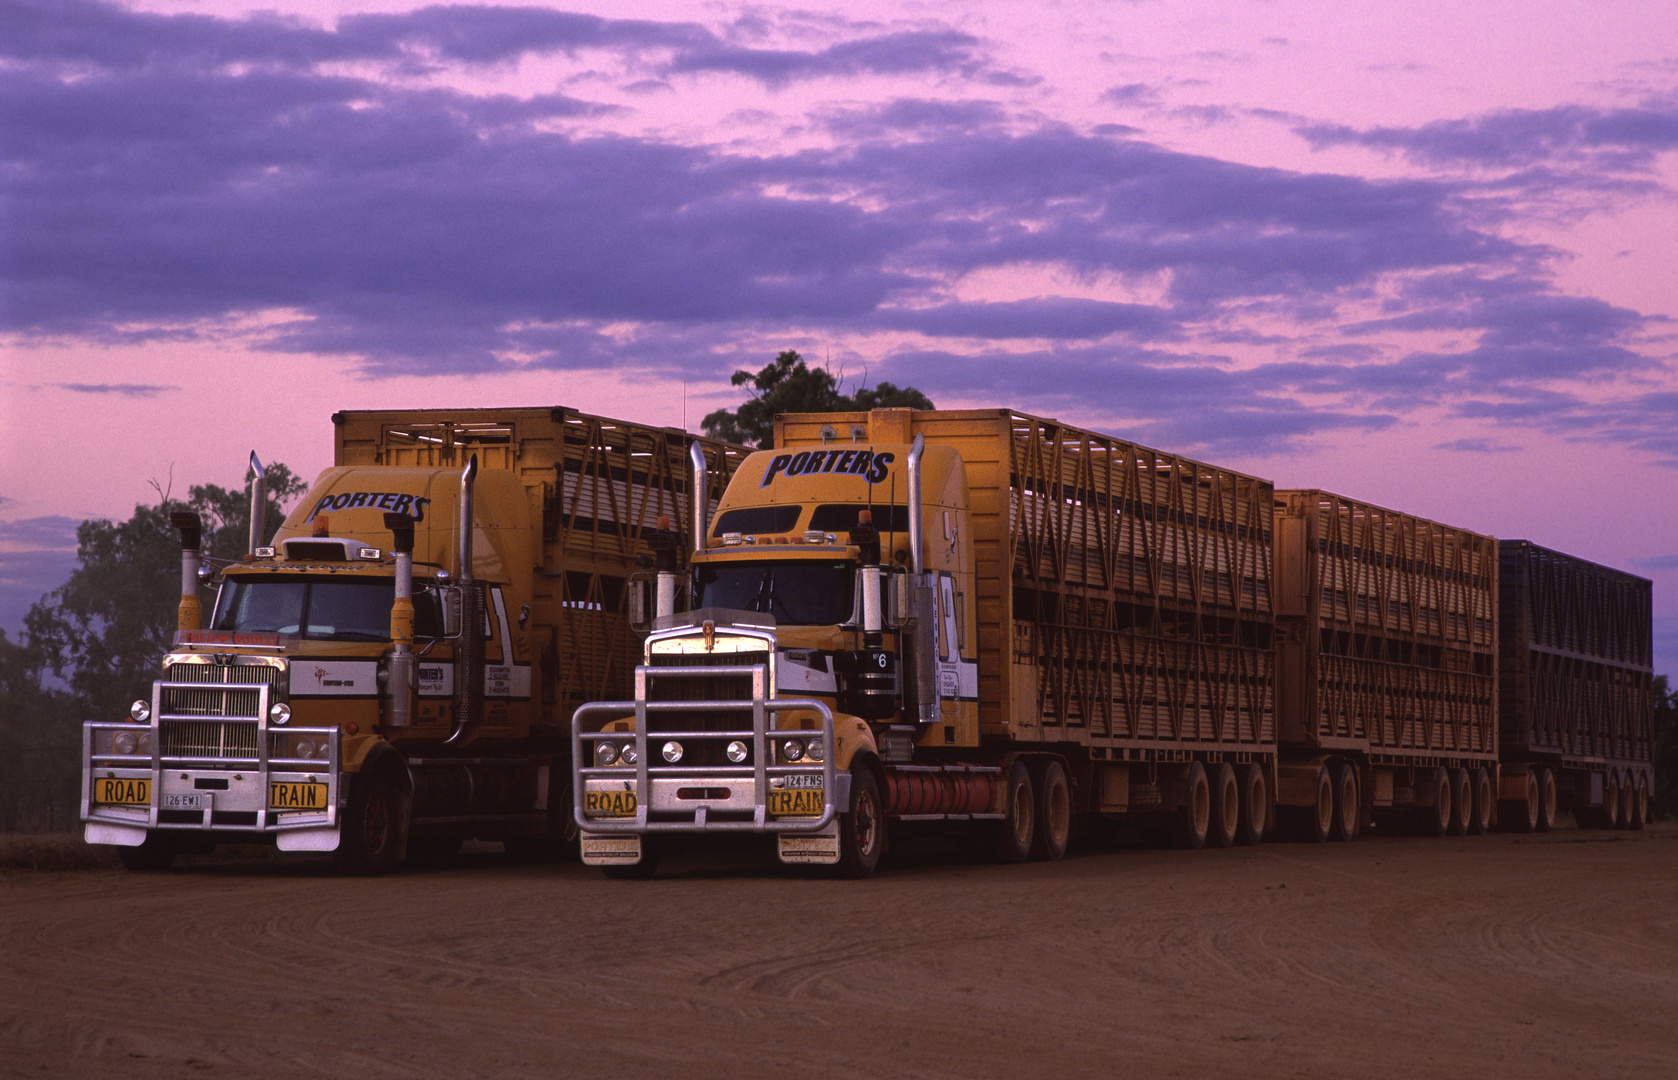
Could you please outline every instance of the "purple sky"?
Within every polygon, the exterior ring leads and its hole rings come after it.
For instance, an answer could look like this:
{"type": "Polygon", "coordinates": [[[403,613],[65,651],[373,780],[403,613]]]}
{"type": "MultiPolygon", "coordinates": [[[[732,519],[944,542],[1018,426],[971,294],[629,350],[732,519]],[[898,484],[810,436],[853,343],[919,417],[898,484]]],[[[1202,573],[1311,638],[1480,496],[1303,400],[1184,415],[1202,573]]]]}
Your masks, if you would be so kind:
{"type": "Polygon", "coordinates": [[[330,462],[330,413],[340,408],[556,404],[678,427],[737,399],[726,376],[794,347],[846,378],[915,384],[942,406],[1010,406],[1110,431],[1301,486],[1321,486],[1504,537],[1526,537],[1656,579],[1657,670],[1678,673],[1678,378],[1673,369],[1678,217],[1678,18],[1655,2],[1389,3],[1365,11],[1330,2],[854,3],[791,8],[646,2],[514,6],[304,2],[104,4],[78,0],[0,0],[0,628],[63,577],[82,517],[125,516],[159,484],[238,483],[249,450],[310,475],[330,462]]]}

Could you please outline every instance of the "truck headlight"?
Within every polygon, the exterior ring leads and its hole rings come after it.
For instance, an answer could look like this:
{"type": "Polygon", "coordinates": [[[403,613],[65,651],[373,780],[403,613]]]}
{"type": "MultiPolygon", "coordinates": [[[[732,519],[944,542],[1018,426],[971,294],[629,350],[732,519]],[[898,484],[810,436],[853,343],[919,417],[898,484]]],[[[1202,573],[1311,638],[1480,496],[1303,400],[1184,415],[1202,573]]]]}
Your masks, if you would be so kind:
{"type": "Polygon", "coordinates": [[[736,740],[728,744],[725,751],[727,758],[732,762],[737,764],[745,761],[748,755],[748,748],[744,742],[736,740]]]}
{"type": "Polygon", "coordinates": [[[128,731],[122,731],[117,733],[113,741],[113,747],[116,753],[126,755],[134,753],[137,747],[137,740],[135,735],[128,731]]]}
{"type": "Polygon", "coordinates": [[[141,699],[133,702],[131,706],[129,715],[132,720],[139,723],[147,723],[151,716],[151,709],[150,702],[141,699]]]}
{"type": "Polygon", "coordinates": [[[270,719],[274,724],[282,726],[289,722],[292,712],[289,705],[284,702],[275,702],[270,706],[269,715],[270,719]]]}
{"type": "Polygon", "coordinates": [[[677,741],[672,740],[665,743],[662,749],[662,756],[669,764],[677,764],[683,757],[683,746],[677,741]]]}
{"type": "Polygon", "coordinates": [[[141,733],[138,742],[138,748],[139,752],[148,756],[152,755],[154,742],[152,733],[148,730],[141,733]]]}
{"type": "Polygon", "coordinates": [[[295,746],[295,752],[297,757],[307,760],[314,758],[317,748],[313,740],[307,738],[303,738],[298,740],[295,746]]]}
{"type": "Polygon", "coordinates": [[[638,752],[633,744],[626,744],[622,749],[619,756],[621,761],[627,765],[633,765],[637,763],[638,759],[638,752]]]}
{"type": "Polygon", "coordinates": [[[787,760],[795,762],[801,760],[804,755],[804,746],[798,739],[786,739],[781,748],[783,757],[787,760]]]}
{"type": "Polygon", "coordinates": [[[808,739],[806,746],[806,753],[810,759],[817,762],[821,762],[824,757],[825,748],[823,740],[819,737],[808,739]]]}
{"type": "Polygon", "coordinates": [[[595,756],[597,765],[607,766],[616,762],[618,758],[618,749],[616,744],[608,740],[604,740],[596,743],[595,756]]]}

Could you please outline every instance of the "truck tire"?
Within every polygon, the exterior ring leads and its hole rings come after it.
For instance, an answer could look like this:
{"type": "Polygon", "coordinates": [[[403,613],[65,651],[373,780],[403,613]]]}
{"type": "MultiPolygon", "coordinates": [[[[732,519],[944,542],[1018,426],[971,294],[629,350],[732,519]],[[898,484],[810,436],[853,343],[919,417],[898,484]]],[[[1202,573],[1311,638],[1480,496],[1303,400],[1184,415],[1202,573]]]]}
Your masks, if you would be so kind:
{"type": "Polygon", "coordinates": [[[1647,822],[1648,806],[1648,789],[1645,781],[1641,777],[1637,777],[1633,783],[1631,791],[1631,811],[1628,819],[1627,828],[1636,831],[1641,831],[1647,822]]]}
{"type": "Polygon", "coordinates": [[[874,874],[885,846],[886,819],[877,781],[872,770],[864,765],[852,770],[849,806],[839,819],[840,859],[837,870],[840,877],[855,880],[867,878],[874,874]]]}
{"type": "Polygon", "coordinates": [[[1322,843],[1329,839],[1332,831],[1334,818],[1334,786],[1328,769],[1326,765],[1319,768],[1314,788],[1314,801],[1310,806],[1292,806],[1285,809],[1290,838],[1309,843],[1322,843]]]}
{"type": "Polygon", "coordinates": [[[1182,806],[1175,814],[1173,837],[1176,847],[1195,851],[1204,847],[1211,825],[1211,791],[1204,766],[1198,760],[1189,763],[1185,780],[1184,801],[1182,806]]]}
{"type": "Polygon", "coordinates": [[[388,871],[400,862],[405,855],[409,800],[393,769],[384,766],[352,775],[348,805],[341,821],[341,837],[336,861],[341,872],[354,875],[376,875],[388,871]]]}
{"type": "Polygon", "coordinates": [[[137,872],[158,872],[166,870],[172,866],[180,850],[180,846],[175,837],[163,831],[149,831],[141,845],[118,847],[117,852],[120,863],[127,870],[137,872]]]}
{"type": "Polygon", "coordinates": [[[525,863],[555,863],[576,862],[579,858],[579,831],[573,813],[571,780],[566,779],[557,791],[550,790],[547,814],[547,833],[539,836],[511,837],[502,842],[509,861],[525,863]]]}
{"type": "Polygon", "coordinates": [[[1243,845],[1257,845],[1264,840],[1270,810],[1268,784],[1263,765],[1255,762],[1247,767],[1242,778],[1241,813],[1237,842],[1243,845]]]}
{"type": "Polygon", "coordinates": [[[1466,768],[1451,769],[1452,791],[1452,815],[1449,833],[1454,836],[1465,836],[1470,834],[1470,822],[1473,804],[1473,788],[1470,775],[1466,768]]]}
{"type": "Polygon", "coordinates": [[[1342,764],[1334,770],[1333,820],[1330,839],[1337,841],[1348,841],[1356,839],[1360,832],[1362,807],[1357,772],[1350,764],[1342,764]]]}
{"type": "Polygon", "coordinates": [[[1004,806],[1006,815],[997,832],[996,858],[1002,863],[1022,863],[1030,857],[1032,843],[1035,833],[1035,799],[1030,773],[1023,761],[1016,760],[1009,771],[1006,783],[1004,806]]]}
{"type": "Polygon", "coordinates": [[[1613,829],[1619,826],[1620,818],[1620,784],[1616,773],[1610,771],[1604,775],[1603,786],[1603,798],[1601,807],[1586,813],[1577,813],[1576,817],[1587,819],[1591,826],[1604,829],[1613,829]]]}
{"type": "Polygon", "coordinates": [[[1507,827],[1512,831],[1523,833],[1531,833],[1537,831],[1541,812],[1541,794],[1536,775],[1534,770],[1528,769],[1525,774],[1525,800],[1510,803],[1513,810],[1510,814],[1507,827]]]}
{"type": "Polygon", "coordinates": [[[1417,787],[1424,787],[1434,793],[1432,805],[1419,806],[1416,810],[1418,827],[1424,836],[1443,837],[1449,834],[1454,817],[1452,804],[1454,788],[1449,770],[1441,767],[1434,770],[1432,776],[1424,779],[1417,787]]]}
{"type": "Polygon", "coordinates": [[[1484,768],[1479,768],[1472,775],[1473,794],[1468,832],[1472,835],[1483,835],[1491,830],[1494,801],[1490,773],[1484,768]]]}
{"type": "Polygon", "coordinates": [[[1058,861],[1064,857],[1071,832],[1071,807],[1070,786],[1065,768],[1060,759],[1048,758],[1036,775],[1037,800],[1031,858],[1044,861],[1058,861]]]}
{"type": "Polygon", "coordinates": [[[1535,829],[1540,832],[1548,832],[1554,830],[1557,813],[1557,787],[1554,773],[1549,768],[1541,768],[1537,771],[1538,799],[1538,817],[1535,829]]]}
{"type": "Polygon", "coordinates": [[[1240,831],[1242,807],[1241,789],[1234,767],[1225,761],[1214,768],[1210,788],[1212,794],[1210,840],[1214,847],[1226,848],[1236,844],[1240,831]]]}

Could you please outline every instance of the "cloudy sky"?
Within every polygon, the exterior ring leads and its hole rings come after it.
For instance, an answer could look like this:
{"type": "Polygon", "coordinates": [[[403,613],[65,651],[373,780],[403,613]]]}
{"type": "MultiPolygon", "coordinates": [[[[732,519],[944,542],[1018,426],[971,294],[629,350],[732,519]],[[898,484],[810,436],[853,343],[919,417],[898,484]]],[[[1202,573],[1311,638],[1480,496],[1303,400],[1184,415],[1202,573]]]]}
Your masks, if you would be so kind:
{"type": "Polygon", "coordinates": [[[1346,3],[1311,0],[819,3],[803,6],[665,2],[418,6],[381,0],[160,1],[0,0],[0,627],[64,575],[81,518],[126,515],[159,484],[238,483],[249,450],[310,475],[330,463],[330,414],[339,408],[546,404],[693,428],[706,411],[738,400],[726,377],[794,347],[846,379],[915,384],[942,406],[1009,406],[1116,433],[1300,486],[1324,487],[1504,537],[1525,537],[1655,578],[1660,670],[1678,673],[1678,293],[1678,23],[1667,4],[1608,0],[1346,3]]]}

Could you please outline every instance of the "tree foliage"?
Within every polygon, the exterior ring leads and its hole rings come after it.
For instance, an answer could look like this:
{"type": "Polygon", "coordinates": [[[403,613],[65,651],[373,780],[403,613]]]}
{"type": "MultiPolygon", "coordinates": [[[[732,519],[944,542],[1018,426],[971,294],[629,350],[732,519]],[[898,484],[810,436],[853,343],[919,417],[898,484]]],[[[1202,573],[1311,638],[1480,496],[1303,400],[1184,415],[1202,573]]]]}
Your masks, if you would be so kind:
{"type": "Polygon", "coordinates": [[[849,396],[841,392],[837,379],[823,367],[810,368],[798,352],[790,350],[779,353],[773,362],[757,372],[736,369],[731,379],[731,386],[748,386],[750,397],[735,410],[719,409],[702,418],[703,431],[714,438],[765,448],[773,446],[773,418],[780,413],[859,411],[896,407],[932,409],[934,405],[920,390],[883,381],[874,387],[862,387],[849,396]]]}
{"type": "MultiPolygon", "coordinates": [[[[127,521],[89,520],[77,527],[77,565],[66,582],[33,605],[25,617],[25,633],[15,642],[0,631],[0,789],[11,796],[0,823],[10,826],[20,800],[39,807],[43,798],[54,806],[53,820],[66,825],[60,807],[76,798],[82,719],[125,717],[129,703],[148,689],[172,640],[180,591],[179,535],[169,522],[171,512],[194,511],[204,524],[202,550],[210,566],[235,560],[246,551],[249,533],[248,491],[209,484],[191,487],[184,501],[162,492],[156,505],[139,505],[127,521]]],[[[307,486],[282,463],[266,467],[267,503],[263,534],[270,537],[284,519],[284,506],[307,486]]]]}

